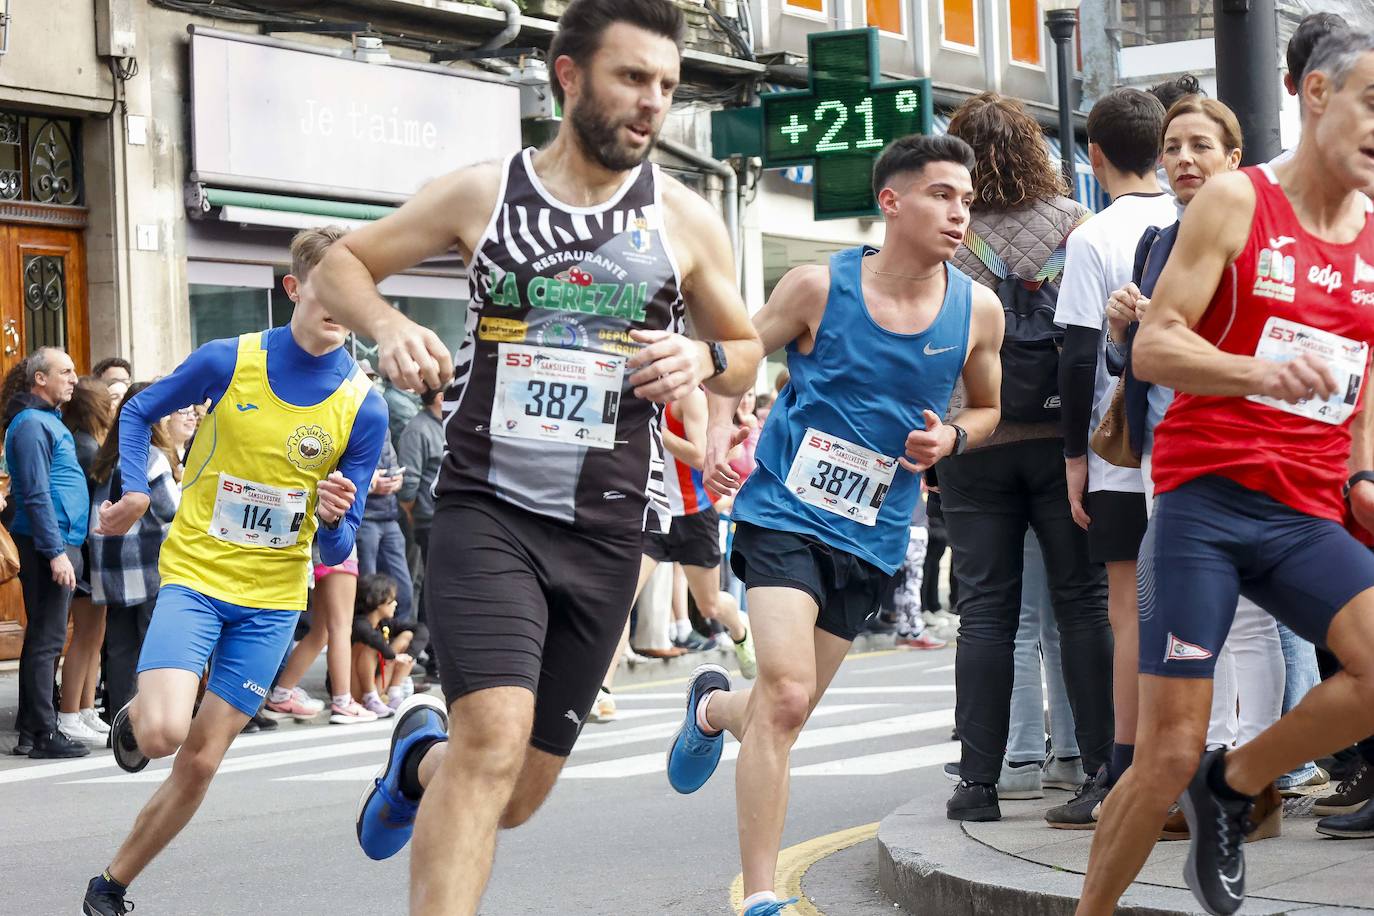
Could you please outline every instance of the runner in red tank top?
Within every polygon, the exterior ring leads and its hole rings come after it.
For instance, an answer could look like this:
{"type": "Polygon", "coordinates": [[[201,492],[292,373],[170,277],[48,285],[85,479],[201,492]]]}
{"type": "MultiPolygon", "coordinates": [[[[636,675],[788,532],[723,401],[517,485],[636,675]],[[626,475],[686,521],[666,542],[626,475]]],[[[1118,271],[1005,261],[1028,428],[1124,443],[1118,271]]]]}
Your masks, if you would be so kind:
{"type": "MultiPolygon", "coordinates": [[[[1374,184],[1374,34],[1350,32],[1328,36],[1314,51],[1302,84],[1303,137],[1295,156],[1285,164],[1212,177],[1187,209],[1175,246],[1135,342],[1133,356],[1137,376],[1180,392],[1156,431],[1154,461],[1157,504],[1140,555],[1140,699],[1135,764],[1104,802],[1078,914],[1108,914],[1144,863],[1176,798],[1187,818],[1192,838],[1184,878],[1210,914],[1233,914],[1245,899],[1242,841],[1253,798],[1294,765],[1345,746],[1374,731],[1374,556],[1343,528],[1342,486],[1350,472],[1374,469],[1363,397],[1374,333],[1374,214],[1358,189],[1374,184]],[[1212,670],[1242,593],[1308,640],[1329,647],[1346,670],[1312,690],[1294,711],[1239,749],[1203,752],[1211,702],[1212,670]]],[[[1374,484],[1360,478],[1351,492],[1355,518],[1374,527],[1374,484]]]]}

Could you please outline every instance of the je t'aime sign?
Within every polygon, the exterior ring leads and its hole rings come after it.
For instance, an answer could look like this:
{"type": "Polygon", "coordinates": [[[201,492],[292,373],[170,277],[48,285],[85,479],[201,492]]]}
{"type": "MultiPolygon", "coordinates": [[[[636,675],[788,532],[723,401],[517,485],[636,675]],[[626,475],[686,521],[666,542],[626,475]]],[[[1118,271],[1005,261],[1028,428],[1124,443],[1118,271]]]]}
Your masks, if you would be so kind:
{"type": "Polygon", "coordinates": [[[520,147],[518,88],[430,68],[367,63],[255,41],[255,36],[231,37],[222,32],[192,31],[193,169],[195,179],[208,185],[392,203],[406,199],[428,180],[462,166],[502,157],[520,147]]]}

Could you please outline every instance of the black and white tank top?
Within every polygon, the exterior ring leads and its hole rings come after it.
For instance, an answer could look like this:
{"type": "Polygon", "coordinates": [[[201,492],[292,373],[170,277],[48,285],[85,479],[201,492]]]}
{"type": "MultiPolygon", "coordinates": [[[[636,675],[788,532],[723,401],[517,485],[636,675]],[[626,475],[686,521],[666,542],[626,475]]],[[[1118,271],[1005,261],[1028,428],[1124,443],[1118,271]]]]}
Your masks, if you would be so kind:
{"type": "Polygon", "coordinates": [[[542,185],[532,166],[533,149],[525,149],[506,160],[497,206],[469,265],[470,298],[464,340],[455,356],[455,375],[445,394],[446,451],[436,488],[436,494],[481,493],[574,526],[619,535],[635,530],[666,530],[668,519],[659,406],[633,395],[625,362],[640,347],[628,337],[632,329],[682,330],[684,310],[678,269],[665,231],[658,167],[646,162],[628,173],[620,189],[604,204],[581,208],[560,202],[542,185]]]}

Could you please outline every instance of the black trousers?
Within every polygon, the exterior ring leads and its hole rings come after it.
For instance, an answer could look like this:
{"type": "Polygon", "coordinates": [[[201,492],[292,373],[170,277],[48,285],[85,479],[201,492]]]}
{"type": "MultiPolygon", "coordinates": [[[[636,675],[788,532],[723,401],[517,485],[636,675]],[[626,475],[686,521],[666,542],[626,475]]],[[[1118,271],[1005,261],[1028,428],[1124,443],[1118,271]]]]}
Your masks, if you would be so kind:
{"type": "MultiPolygon", "coordinates": [[[[21,652],[19,670],[17,729],[22,735],[35,736],[57,731],[57,716],[54,698],[56,666],[65,644],[72,590],[60,586],[53,580],[50,561],[37,552],[32,537],[14,534],[20,561],[19,573],[27,620],[21,652]]],[[[83,573],[80,548],[68,546],[66,552],[79,579],[83,573]]]]}
{"type": "Polygon", "coordinates": [[[1013,443],[974,451],[939,463],[939,478],[955,573],[960,582],[960,628],[956,659],[956,725],[962,744],[961,774],[971,782],[996,783],[1007,743],[1013,676],[1014,641],[1020,618],[1024,536],[1029,525],[1035,531],[1045,557],[1046,573],[1060,636],[1065,682],[1084,766],[1090,774],[1109,759],[1113,739],[1114,721],[1112,694],[1113,641],[1108,617],[1106,567],[1089,562],[1086,533],[1071,520],[1060,439],[1013,443]]]}
{"type": "MultiPolygon", "coordinates": [[[[940,562],[949,546],[940,493],[932,490],[927,497],[928,521],[928,546],[923,568],[922,591],[922,611],[932,611],[941,610],[940,589],[940,562]]],[[[949,586],[951,606],[958,607],[958,590],[957,579],[951,567],[949,586]]]]}
{"type": "Polygon", "coordinates": [[[156,602],[154,597],[135,605],[111,605],[107,607],[106,622],[106,648],[105,677],[107,696],[107,717],[112,719],[113,715],[132,699],[136,691],[137,665],[142,646],[156,602]]]}

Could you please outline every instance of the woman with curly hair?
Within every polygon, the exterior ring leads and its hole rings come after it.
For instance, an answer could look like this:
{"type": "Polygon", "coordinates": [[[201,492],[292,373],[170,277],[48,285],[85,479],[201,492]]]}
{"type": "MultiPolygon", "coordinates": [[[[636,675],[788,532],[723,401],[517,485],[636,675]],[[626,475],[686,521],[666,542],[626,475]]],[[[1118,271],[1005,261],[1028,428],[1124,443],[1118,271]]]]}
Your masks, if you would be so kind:
{"type": "MultiPolygon", "coordinates": [[[[996,797],[984,798],[985,789],[961,786],[948,807],[951,819],[978,818],[996,810],[996,798],[1039,798],[1047,787],[1072,790],[1085,780],[1078,750],[1094,756],[1111,747],[1113,723],[1111,701],[1112,640],[1108,623],[1104,569],[1089,562],[1086,538],[1070,516],[1059,422],[1024,423],[1005,419],[981,446],[939,464],[939,485],[955,570],[960,582],[959,685],[956,723],[963,746],[961,776],[985,786],[986,772],[1000,766],[996,797]],[[1049,689],[1053,754],[1046,762],[1044,720],[1040,689],[1042,656],[1049,689]],[[1060,666],[1059,634],[1065,647],[1060,666]]],[[[975,149],[974,198],[969,229],[954,262],[975,280],[995,289],[1010,275],[1030,288],[1055,290],[1064,264],[1065,241],[1091,211],[1065,196],[1069,189],[1036,121],[1013,99],[987,92],[967,100],[952,116],[948,131],[975,149]]],[[[1017,381],[1004,358],[1003,390],[1017,381]]],[[[951,411],[958,410],[962,392],[957,390],[951,411]]]]}

